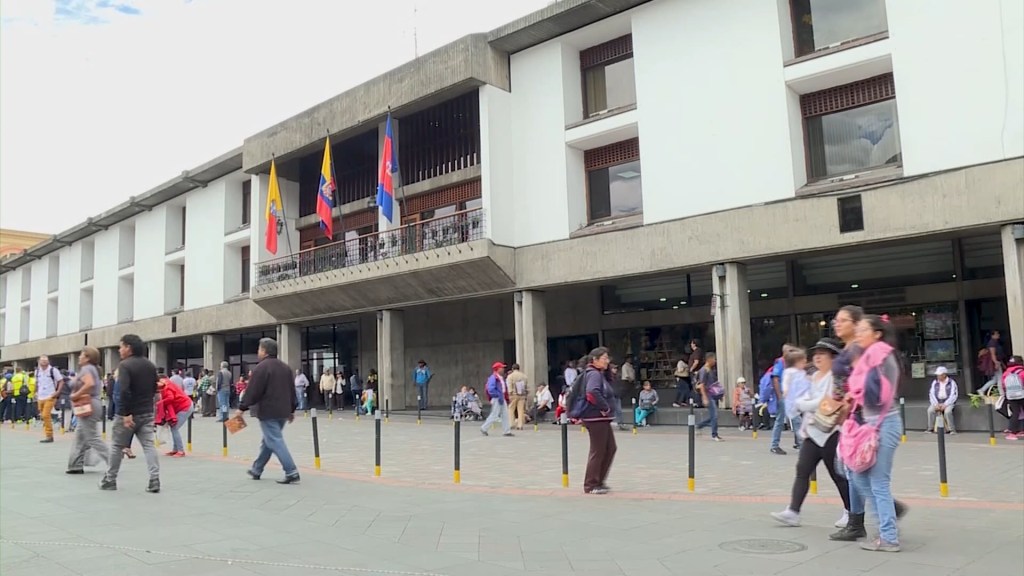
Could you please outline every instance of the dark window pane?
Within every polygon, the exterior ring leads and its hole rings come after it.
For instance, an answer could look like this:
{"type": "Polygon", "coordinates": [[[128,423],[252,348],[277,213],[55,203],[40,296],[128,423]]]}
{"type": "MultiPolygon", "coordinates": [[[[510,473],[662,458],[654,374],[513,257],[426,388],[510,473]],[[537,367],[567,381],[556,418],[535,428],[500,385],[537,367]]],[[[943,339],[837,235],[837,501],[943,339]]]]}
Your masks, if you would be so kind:
{"type": "Polygon", "coordinates": [[[245,180],[242,184],[241,215],[242,213],[241,221],[242,225],[250,224],[251,206],[251,180],[245,180]]]}
{"type": "Polygon", "coordinates": [[[885,9],[885,0],[792,0],[792,11],[796,56],[802,56],[827,47],[847,41],[865,37],[888,30],[885,9]]]}
{"type": "Polygon", "coordinates": [[[591,221],[607,218],[611,216],[610,196],[609,187],[609,174],[607,169],[600,169],[588,172],[589,209],[591,221]]]}
{"type": "Polygon", "coordinates": [[[864,223],[861,196],[857,195],[837,199],[839,215],[839,227],[841,233],[860,231],[864,229],[864,223]]]}
{"type": "Polygon", "coordinates": [[[590,214],[590,221],[642,213],[642,203],[641,170],[639,160],[588,172],[588,183],[590,214]]]}
{"type": "Polygon", "coordinates": [[[812,117],[806,120],[808,150],[810,161],[810,176],[814,179],[829,177],[901,162],[901,149],[898,130],[895,100],[887,100],[869,105],[825,115],[812,117]]]}
{"type": "Polygon", "coordinates": [[[590,116],[605,111],[636,103],[635,76],[632,57],[609,64],[596,66],[588,69],[584,72],[584,90],[586,97],[586,115],[590,116]]]}

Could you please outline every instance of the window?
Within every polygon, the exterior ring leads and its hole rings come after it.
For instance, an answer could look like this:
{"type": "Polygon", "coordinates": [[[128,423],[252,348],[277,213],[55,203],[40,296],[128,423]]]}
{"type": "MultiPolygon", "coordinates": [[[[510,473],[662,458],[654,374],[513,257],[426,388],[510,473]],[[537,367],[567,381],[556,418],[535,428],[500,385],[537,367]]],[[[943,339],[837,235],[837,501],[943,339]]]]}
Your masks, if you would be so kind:
{"type": "Polygon", "coordinates": [[[841,233],[845,233],[864,230],[864,222],[861,195],[855,195],[841,198],[837,200],[839,216],[839,227],[841,233]]]}
{"type": "Polygon", "coordinates": [[[241,212],[241,225],[245,226],[250,224],[251,212],[251,180],[247,180],[242,183],[241,212]]]}
{"type": "Polygon", "coordinates": [[[251,266],[250,255],[250,250],[249,246],[243,246],[241,249],[241,292],[246,293],[250,291],[250,270],[251,266]]]}
{"type": "Polygon", "coordinates": [[[796,57],[802,56],[851,41],[887,31],[887,22],[885,8],[885,0],[791,0],[791,9],[796,57]]]}
{"type": "Polygon", "coordinates": [[[901,148],[898,130],[894,82],[892,74],[888,74],[801,96],[801,108],[804,119],[807,150],[809,179],[813,180],[854,173],[901,162],[901,148]]]}
{"type": "Polygon", "coordinates": [[[638,139],[636,138],[584,152],[587,172],[588,215],[591,222],[642,213],[641,174],[638,139]]]}
{"type": "Polygon", "coordinates": [[[581,66],[583,77],[584,113],[589,117],[611,110],[634,104],[636,100],[635,75],[633,64],[632,41],[631,35],[627,35],[585,50],[580,53],[581,66]]]}

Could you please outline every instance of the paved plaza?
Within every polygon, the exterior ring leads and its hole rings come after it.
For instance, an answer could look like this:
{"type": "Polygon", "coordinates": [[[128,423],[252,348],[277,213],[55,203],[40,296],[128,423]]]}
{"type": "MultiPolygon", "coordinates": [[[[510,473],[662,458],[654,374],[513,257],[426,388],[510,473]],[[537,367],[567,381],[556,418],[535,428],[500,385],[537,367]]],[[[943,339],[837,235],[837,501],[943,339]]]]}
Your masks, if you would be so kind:
{"type": "Polygon", "coordinates": [[[0,575],[120,575],[396,575],[672,575],[961,575],[1020,574],[1024,565],[1024,442],[989,445],[987,435],[963,434],[948,439],[950,497],[940,499],[936,437],[913,431],[897,453],[893,492],[910,504],[912,512],[901,522],[901,554],[864,553],[856,544],[832,543],[826,538],[842,508],[823,467],[818,493],[807,498],[801,528],[784,528],[767,516],[787,503],[796,457],[768,454],[769,436],[723,429],[724,443],[712,442],[708,433],[696,438],[696,492],[688,493],[686,428],[669,427],[617,432],[618,454],[609,482],[614,492],[606,496],[584,496],[581,487],[588,437],[577,427],[569,428],[570,488],[562,488],[559,428],[545,423],[508,437],[480,435],[478,423],[462,423],[462,484],[452,482],[453,425],[430,417],[417,426],[414,414],[393,415],[382,427],[382,476],[374,478],[374,421],[349,414],[318,418],[322,467],[314,470],[311,418],[301,417],[285,433],[303,475],[300,485],[282,486],[272,482],[283,474],[274,460],[258,483],[244,474],[260,440],[256,423],[229,438],[229,457],[222,457],[221,426],[209,418],[194,419],[192,455],[183,459],[161,458],[163,492],[147,495],[144,459],[125,460],[117,493],[98,491],[99,470],[78,477],[62,474],[72,435],[59,436],[53,445],[38,444],[39,428],[0,429],[0,575]]]}

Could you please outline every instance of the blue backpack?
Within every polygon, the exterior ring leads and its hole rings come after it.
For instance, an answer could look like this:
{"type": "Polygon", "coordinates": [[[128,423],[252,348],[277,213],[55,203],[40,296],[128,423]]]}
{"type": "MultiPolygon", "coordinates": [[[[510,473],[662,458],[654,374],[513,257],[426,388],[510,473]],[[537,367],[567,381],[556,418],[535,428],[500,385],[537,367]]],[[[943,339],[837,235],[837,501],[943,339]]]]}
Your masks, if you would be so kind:
{"type": "Polygon", "coordinates": [[[774,387],[772,384],[772,376],[774,365],[774,364],[764,373],[759,382],[759,395],[761,403],[768,404],[774,399],[775,391],[774,387]]]}

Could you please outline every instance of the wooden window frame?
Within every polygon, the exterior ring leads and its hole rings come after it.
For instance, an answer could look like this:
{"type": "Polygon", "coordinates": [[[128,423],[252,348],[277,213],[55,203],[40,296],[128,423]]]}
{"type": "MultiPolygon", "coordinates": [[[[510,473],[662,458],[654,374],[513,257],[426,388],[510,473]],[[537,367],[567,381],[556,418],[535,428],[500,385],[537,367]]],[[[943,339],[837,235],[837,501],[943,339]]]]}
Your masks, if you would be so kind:
{"type": "Polygon", "coordinates": [[[604,169],[623,164],[640,160],[639,138],[636,137],[589,150],[584,151],[586,213],[588,225],[620,219],[627,216],[613,216],[597,219],[591,219],[591,201],[590,180],[589,176],[590,172],[604,169]]]}
{"type": "Polygon", "coordinates": [[[803,55],[798,55],[797,22],[797,15],[795,11],[794,0],[787,0],[792,45],[793,49],[793,58],[783,64],[788,65],[864,45],[885,39],[889,37],[888,20],[888,14],[886,11],[886,29],[865,36],[849,39],[836,44],[822,47],[803,55]]]}
{"type": "Polygon", "coordinates": [[[893,165],[887,164],[844,173],[817,177],[812,175],[811,154],[808,126],[808,119],[819,116],[824,116],[877,103],[897,99],[893,72],[888,72],[870,78],[864,79],[806,94],[800,96],[801,127],[804,146],[805,171],[808,185],[815,185],[852,174],[882,170],[896,166],[901,166],[902,162],[893,165]]]}
{"type": "MultiPolygon", "coordinates": [[[[585,120],[598,116],[601,111],[592,112],[588,111],[586,74],[589,70],[599,67],[605,67],[634,57],[632,37],[630,33],[580,51],[580,77],[583,115],[585,120]]],[[[610,109],[603,112],[608,113],[615,109],[610,109]]],[[[636,106],[635,102],[628,106],[636,106]]]]}

